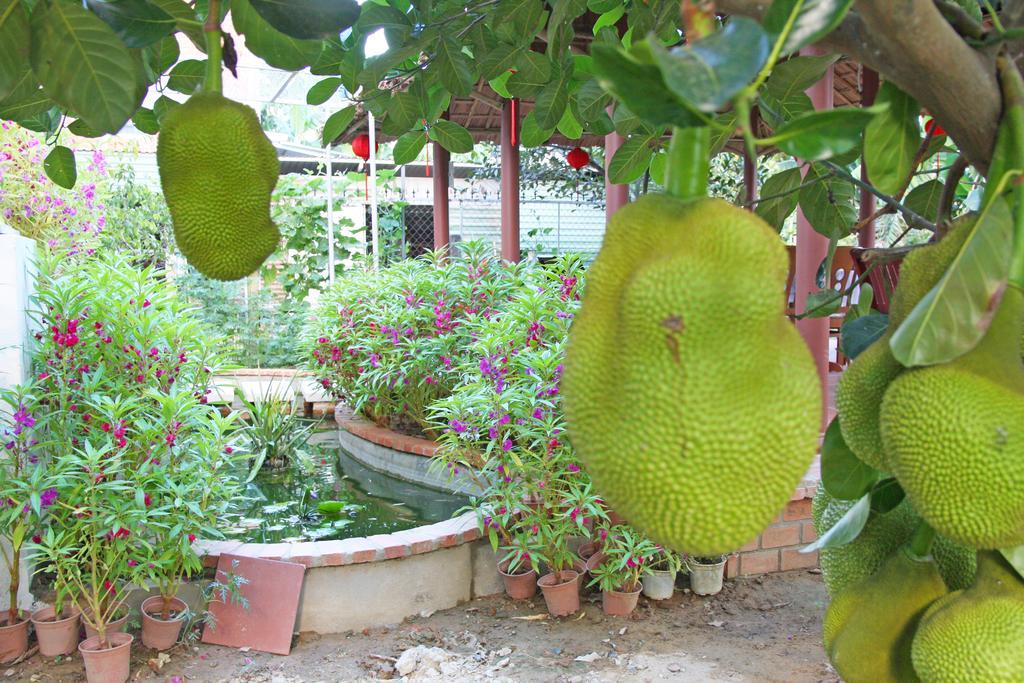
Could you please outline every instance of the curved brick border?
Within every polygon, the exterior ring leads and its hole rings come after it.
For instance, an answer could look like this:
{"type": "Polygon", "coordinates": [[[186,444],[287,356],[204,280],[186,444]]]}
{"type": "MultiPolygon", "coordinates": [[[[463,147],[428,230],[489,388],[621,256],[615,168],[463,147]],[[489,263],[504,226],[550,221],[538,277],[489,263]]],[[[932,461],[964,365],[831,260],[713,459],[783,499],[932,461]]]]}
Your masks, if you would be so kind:
{"type": "Polygon", "coordinates": [[[438,448],[437,444],[431,440],[405,435],[377,425],[364,417],[359,415],[340,402],[335,409],[335,420],[340,428],[354,435],[378,445],[405,453],[431,458],[435,456],[438,448]]]}

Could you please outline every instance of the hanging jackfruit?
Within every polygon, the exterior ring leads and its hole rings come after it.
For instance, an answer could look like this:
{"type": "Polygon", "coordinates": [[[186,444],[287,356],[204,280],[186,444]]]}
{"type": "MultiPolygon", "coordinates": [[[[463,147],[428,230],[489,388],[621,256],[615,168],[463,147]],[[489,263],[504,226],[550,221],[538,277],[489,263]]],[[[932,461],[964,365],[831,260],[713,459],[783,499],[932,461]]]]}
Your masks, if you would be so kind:
{"type": "Polygon", "coordinates": [[[162,187],[173,221],[176,243],[187,261],[208,277],[220,280],[235,280],[255,272],[277,246],[280,235],[270,216],[271,195],[279,175],[279,165],[274,147],[261,128],[257,115],[251,108],[212,92],[198,92],[182,105],[171,110],[164,119],[158,141],[157,157],[162,187]]]}
{"type": "Polygon", "coordinates": [[[784,315],[783,295],[788,261],[779,236],[755,215],[715,199],[688,201],[649,194],[617,212],[610,222],[601,250],[590,270],[583,305],[570,330],[562,389],[570,437],[600,492],[614,509],[658,543],[700,556],[729,552],[755,537],[785,505],[815,454],[821,421],[821,391],[814,363],[800,335],[784,315]]]}
{"type": "MultiPolygon", "coordinates": [[[[898,548],[908,542],[921,520],[908,501],[904,500],[895,508],[884,514],[872,512],[865,526],[854,540],[842,546],[819,549],[819,560],[824,582],[830,596],[836,596],[849,586],[865,579],[877,571],[898,548]]],[[[944,581],[951,590],[965,588],[973,582],[975,573],[975,552],[937,535],[932,546],[932,554],[944,581]]],[[[816,533],[820,536],[827,532],[852,508],[856,501],[838,500],[829,495],[823,487],[819,487],[812,504],[812,519],[816,533]]]]}
{"type": "Polygon", "coordinates": [[[899,283],[890,303],[888,330],[855,359],[841,376],[836,392],[836,405],[843,438],[855,455],[866,464],[881,471],[888,471],[888,464],[883,449],[879,425],[879,411],[883,396],[890,383],[905,370],[893,355],[889,343],[891,336],[918,303],[938,281],[964,242],[974,221],[972,216],[958,220],[940,242],[915,249],[908,254],[901,265],[899,283]]]}
{"type": "Polygon", "coordinates": [[[836,670],[846,683],[903,683],[916,680],[911,659],[911,648],[918,621],[931,603],[946,594],[947,590],[936,565],[930,558],[916,558],[904,547],[896,551],[875,574],[846,588],[837,595],[826,612],[823,627],[823,644],[836,670]]]}
{"type": "Polygon", "coordinates": [[[922,617],[913,642],[912,657],[915,670],[924,683],[959,683],[963,682],[1010,683],[1024,681],[1024,581],[997,551],[981,551],[978,558],[978,575],[975,584],[966,590],[952,593],[933,604],[922,617]]]}
{"type": "Polygon", "coordinates": [[[974,349],[949,363],[907,371],[897,378],[885,393],[880,415],[883,443],[893,471],[917,511],[935,529],[955,542],[977,549],[1011,547],[1024,543],[1024,368],[1019,351],[1024,312],[1024,292],[1011,284],[1006,290],[986,334],[974,349]]]}

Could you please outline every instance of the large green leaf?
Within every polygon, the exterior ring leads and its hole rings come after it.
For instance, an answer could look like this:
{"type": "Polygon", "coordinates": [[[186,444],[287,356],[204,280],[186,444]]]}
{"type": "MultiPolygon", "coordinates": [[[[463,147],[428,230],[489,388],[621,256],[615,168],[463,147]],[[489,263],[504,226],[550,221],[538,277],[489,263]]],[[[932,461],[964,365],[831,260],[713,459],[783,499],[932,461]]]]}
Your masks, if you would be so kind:
{"type": "Polygon", "coordinates": [[[434,140],[451,153],[467,153],[472,151],[474,145],[472,136],[466,128],[452,121],[441,119],[430,126],[429,133],[430,139],[434,140]]]}
{"type": "Polygon", "coordinates": [[[105,133],[116,133],[139,107],[144,91],[139,64],[111,28],[95,15],[74,2],[59,0],[43,0],[36,8],[31,18],[32,38],[31,61],[36,75],[48,96],[64,108],[74,111],[94,130],[105,133]]]}
{"type": "Polygon", "coordinates": [[[205,37],[202,23],[198,18],[195,11],[186,0],[148,0],[151,4],[155,5],[175,19],[177,29],[184,33],[199,50],[205,53],[205,37]]]}
{"type": "Polygon", "coordinates": [[[1005,285],[1008,277],[1013,239],[1013,216],[1004,197],[996,197],[978,216],[964,243],[940,280],[918,303],[892,336],[890,344],[894,357],[906,367],[931,365],[951,361],[973,348],[985,333],[999,299],[998,294],[1005,285]]]}
{"type": "Polygon", "coordinates": [[[839,55],[823,55],[819,56],[802,56],[794,57],[775,66],[760,95],[760,113],[773,129],[780,127],[783,123],[813,110],[813,105],[805,91],[824,76],[828,68],[838,60],[839,55]]]}
{"type": "Polygon", "coordinates": [[[877,103],[889,105],[869,122],[864,133],[864,158],[871,183],[882,192],[895,195],[902,191],[912,172],[916,154],[921,142],[918,120],[921,106],[911,97],[900,90],[890,82],[884,82],[879,90],[877,103]]]}
{"type": "Polygon", "coordinates": [[[361,9],[355,0],[250,0],[254,9],[270,24],[279,31],[294,38],[303,39],[315,39],[336,36],[342,31],[352,26],[359,17],[361,9]]]}
{"type": "Polygon", "coordinates": [[[1013,566],[1017,573],[1019,578],[1024,582],[1024,545],[1020,545],[1012,548],[1005,548],[1000,550],[1005,559],[1013,566]]]}
{"type": "Polygon", "coordinates": [[[857,500],[864,496],[878,479],[879,473],[858,459],[843,439],[838,418],[834,418],[826,430],[821,447],[821,474],[822,482],[828,494],[840,500],[857,500]]]}
{"type": "Polygon", "coordinates": [[[789,22],[795,11],[796,17],[783,48],[783,54],[792,53],[807,45],[813,44],[833,31],[839,24],[853,5],[855,0],[773,0],[764,19],[764,27],[771,34],[778,36],[789,22]]]}
{"type": "Polygon", "coordinates": [[[631,136],[617,149],[609,165],[608,176],[610,182],[617,184],[627,184],[641,177],[649,166],[654,152],[650,146],[651,138],[644,136],[631,136]]]}
{"type": "Polygon", "coordinates": [[[554,132],[554,128],[548,129],[541,128],[537,122],[536,115],[532,111],[523,118],[520,128],[520,141],[523,147],[530,148],[538,147],[544,144],[551,136],[554,132]]]}
{"type": "Polygon", "coordinates": [[[310,67],[310,72],[315,75],[329,76],[330,75],[337,75],[341,73],[341,64],[348,53],[339,38],[333,37],[324,40],[322,49],[316,60],[310,67]]]}
{"type": "Polygon", "coordinates": [[[178,62],[170,72],[167,81],[167,88],[186,95],[190,95],[199,89],[203,82],[205,75],[206,61],[189,59],[178,62]]]}
{"type": "Polygon", "coordinates": [[[446,36],[439,41],[436,48],[435,61],[440,81],[445,88],[454,95],[463,96],[467,95],[474,84],[474,77],[466,56],[461,50],[460,44],[450,37],[446,36]]]}
{"type": "Polygon", "coordinates": [[[411,32],[413,27],[408,16],[390,5],[373,2],[367,2],[362,5],[361,14],[356,26],[365,35],[379,29],[384,30],[387,41],[390,46],[400,46],[411,32]]]}
{"type": "Polygon", "coordinates": [[[771,139],[782,151],[805,161],[812,161],[828,159],[856,148],[860,142],[865,127],[871,120],[877,110],[873,109],[849,108],[810,112],[782,125],[771,139]]]}
{"type": "Polygon", "coordinates": [[[506,83],[509,92],[516,97],[525,98],[531,98],[541,91],[551,78],[552,69],[556,68],[546,56],[533,51],[524,52],[517,64],[516,73],[512,74],[506,83]]]}
{"type": "Polygon", "coordinates": [[[610,99],[596,79],[589,79],[582,84],[576,94],[579,112],[582,118],[588,122],[596,119],[606,112],[610,99]]]}
{"type": "Polygon", "coordinates": [[[815,231],[830,238],[838,238],[849,233],[858,218],[855,203],[856,190],[851,183],[832,176],[827,170],[816,165],[812,164],[805,177],[805,181],[817,180],[799,190],[799,205],[808,221],[815,231]]]}
{"type": "Polygon", "coordinates": [[[149,135],[153,135],[159,132],[160,125],[154,112],[150,109],[142,107],[132,116],[132,122],[139,131],[149,135]]]}
{"type": "MultiPolygon", "coordinates": [[[[596,75],[603,88],[614,96],[639,118],[658,126],[690,127],[703,125],[701,119],[688,109],[686,105],[668,89],[663,80],[659,69],[651,64],[643,63],[624,51],[612,46],[596,44],[591,47],[596,75]]],[[[617,122],[616,129],[620,130],[617,122]]]]}
{"type": "Polygon", "coordinates": [[[754,212],[777,231],[781,231],[785,221],[793,212],[797,206],[799,198],[798,189],[802,183],[803,178],[799,168],[794,167],[777,173],[766,180],[759,193],[764,199],[758,201],[754,212]]]}
{"type": "Polygon", "coordinates": [[[904,199],[904,205],[927,220],[934,222],[938,219],[938,212],[940,207],[941,197],[944,190],[944,183],[936,179],[921,184],[913,188],[904,199]]]}
{"type": "Polygon", "coordinates": [[[337,91],[342,84],[341,77],[329,77],[319,81],[308,89],[306,98],[309,105],[319,105],[328,101],[337,91]]]}
{"type": "Polygon", "coordinates": [[[537,34],[537,30],[544,17],[545,5],[541,0],[501,0],[491,17],[491,27],[499,40],[507,43],[518,44],[524,42],[529,43],[537,34]]]}
{"type": "Polygon", "coordinates": [[[426,133],[422,130],[408,131],[396,140],[393,150],[393,160],[396,165],[401,165],[409,163],[416,160],[426,144],[428,137],[426,133]]]}
{"type": "Polygon", "coordinates": [[[176,28],[176,20],[168,13],[144,0],[87,0],[87,6],[91,10],[111,27],[128,47],[139,48],[145,47],[173,33],[176,28]]]}
{"type": "Polygon", "coordinates": [[[279,31],[264,19],[253,7],[250,0],[233,0],[231,7],[232,21],[235,29],[244,36],[246,48],[271,66],[289,71],[296,71],[316,62],[322,50],[322,41],[297,39],[279,31]]]}
{"type": "Polygon", "coordinates": [[[388,116],[403,133],[421,123],[425,113],[421,110],[419,100],[411,92],[400,92],[393,95],[388,107],[388,116]]]}
{"type": "Polygon", "coordinates": [[[153,102],[153,113],[158,122],[161,123],[169,112],[182,105],[180,103],[164,95],[162,95],[153,102]]]}
{"type": "Polygon", "coordinates": [[[538,124],[543,128],[556,127],[562,118],[568,103],[568,87],[573,73],[573,61],[566,60],[560,65],[555,65],[550,80],[537,96],[534,111],[537,117],[538,124]]]}
{"type": "Polygon", "coordinates": [[[501,43],[487,52],[481,63],[481,74],[484,79],[489,81],[498,77],[509,70],[514,68],[528,48],[528,44],[512,45],[501,43]]]}
{"type": "Polygon", "coordinates": [[[354,118],[356,111],[355,106],[348,106],[334,113],[326,120],[321,136],[322,143],[325,147],[330,144],[347,128],[354,118]]]}
{"type": "Polygon", "coordinates": [[[44,161],[44,170],[48,178],[61,187],[68,189],[73,188],[76,182],[77,176],[76,163],[73,151],[69,148],[61,145],[57,145],[49,152],[44,161]]]}
{"type": "Polygon", "coordinates": [[[851,360],[855,359],[869,346],[880,338],[888,328],[888,315],[872,313],[851,319],[848,316],[841,329],[841,345],[843,353],[851,360]]]}
{"type": "Polygon", "coordinates": [[[31,35],[28,16],[20,0],[0,0],[0,101],[8,96],[28,69],[27,61],[29,56],[31,35]]]}
{"type": "Polygon", "coordinates": [[[840,547],[854,540],[860,533],[867,522],[871,512],[871,498],[869,494],[865,494],[847,512],[837,523],[811,544],[801,549],[801,553],[808,553],[823,549],[840,547]]]}
{"type": "Polygon", "coordinates": [[[710,113],[718,110],[752,81],[766,61],[771,47],[767,35],[758,23],[750,19],[736,16],[730,19],[723,29],[707,37],[671,51],[667,50],[655,40],[649,44],[666,86],[681,99],[697,110],[710,113]]]}

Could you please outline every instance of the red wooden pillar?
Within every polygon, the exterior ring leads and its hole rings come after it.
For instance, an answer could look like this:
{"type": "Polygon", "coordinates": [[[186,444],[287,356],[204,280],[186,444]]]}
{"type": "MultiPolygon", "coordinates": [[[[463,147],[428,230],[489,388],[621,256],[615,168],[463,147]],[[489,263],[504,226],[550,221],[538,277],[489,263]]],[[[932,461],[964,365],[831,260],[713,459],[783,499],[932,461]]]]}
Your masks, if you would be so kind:
{"type": "MultiPolygon", "coordinates": [[[[629,185],[611,183],[608,176],[608,171],[612,158],[617,150],[624,142],[623,137],[617,133],[613,132],[605,136],[604,152],[606,205],[606,225],[614,213],[629,202],[629,185]]],[[[612,107],[608,107],[609,117],[612,113],[612,107]]]]}
{"type": "MultiPolygon", "coordinates": [[[[877,72],[862,65],[861,70],[861,104],[864,108],[874,104],[879,86],[879,76],[877,72]]],[[[873,215],[876,208],[875,197],[869,190],[861,189],[860,194],[859,220],[863,221],[873,215]]],[[[875,246],[875,222],[872,221],[862,227],[858,235],[859,246],[866,248],[871,248],[875,246]]],[[[861,179],[868,183],[868,171],[862,158],[861,169],[861,179]]]]}
{"type": "Polygon", "coordinates": [[[450,240],[450,209],[449,205],[450,161],[450,153],[436,141],[432,143],[434,153],[432,162],[433,172],[433,246],[435,250],[448,247],[450,240]]]}
{"type": "Polygon", "coordinates": [[[501,255],[503,259],[514,262],[520,261],[520,198],[519,194],[520,168],[520,156],[518,134],[518,101],[505,99],[503,102],[500,133],[501,165],[500,191],[501,207],[501,255]]]}
{"type": "MultiPolygon", "coordinates": [[[[829,240],[814,230],[802,212],[798,208],[795,266],[795,309],[799,314],[806,310],[809,293],[818,290],[816,284],[816,274],[820,264],[827,255],[829,240]]],[[[828,397],[829,317],[816,318],[805,318],[797,321],[796,325],[808,346],[816,364],[822,388],[823,423],[827,419],[828,397]]],[[[833,72],[831,66],[824,78],[806,90],[816,109],[831,109],[833,105],[833,72]]],[[[822,54],[812,47],[804,51],[813,54],[822,54]]]]}

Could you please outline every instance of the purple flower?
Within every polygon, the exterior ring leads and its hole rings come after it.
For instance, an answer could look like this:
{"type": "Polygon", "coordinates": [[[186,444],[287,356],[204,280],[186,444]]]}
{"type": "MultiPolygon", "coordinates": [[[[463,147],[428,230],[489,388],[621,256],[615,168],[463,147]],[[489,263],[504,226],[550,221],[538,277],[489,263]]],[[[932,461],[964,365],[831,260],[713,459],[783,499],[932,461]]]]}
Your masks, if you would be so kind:
{"type": "Polygon", "coordinates": [[[509,414],[503,414],[499,421],[500,426],[501,425],[508,425],[511,420],[511,418],[509,414]]]}
{"type": "Polygon", "coordinates": [[[489,438],[493,440],[498,439],[499,435],[499,430],[493,426],[489,428],[489,438]]]}
{"type": "Polygon", "coordinates": [[[513,446],[513,442],[510,438],[506,438],[502,443],[502,447],[503,451],[510,451],[513,446]]]}
{"type": "Polygon", "coordinates": [[[40,498],[41,507],[45,509],[49,507],[55,503],[58,497],[58,490],[54,486],[43,491],[40,498]]]}
{"type": "Polygon", "coordinates": [[[465,424],[458,420],[454,419],[450,421],[450,426],[454,431],[458,433],[462,433],[466,432],[468,428],[465,424]]]}
{"type": "Polygon", "coordinates": [[[537,407],[538,408],[535,408],[532,414],[534,418],[539,420],[543,419],[544,415],[543,411],[541,408],[537,407]]]}
{"type": "Polygon", "coordinates": [[[574,463],[570,463],[567,467],[567,470],[570,472],[575,473],[580,471],[580,467],[574,463]]]}
{"type": "Polygon", "coordinates": [[[12,415],[17,425],[14,430],[14,434],[20,434],[25,427],[30,428],[35,425],[36,421],[23,405],[19,405],[19,409],[12,415]]]}

